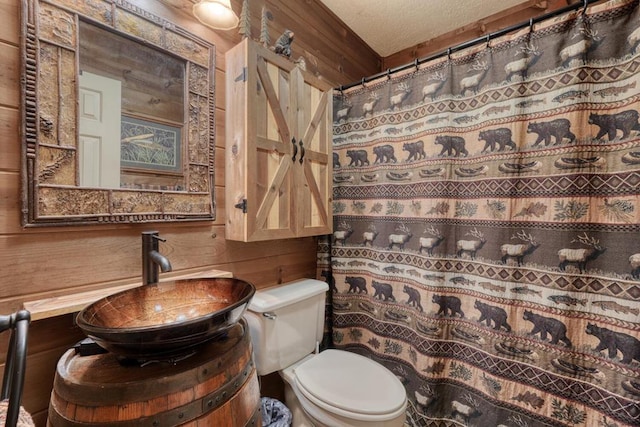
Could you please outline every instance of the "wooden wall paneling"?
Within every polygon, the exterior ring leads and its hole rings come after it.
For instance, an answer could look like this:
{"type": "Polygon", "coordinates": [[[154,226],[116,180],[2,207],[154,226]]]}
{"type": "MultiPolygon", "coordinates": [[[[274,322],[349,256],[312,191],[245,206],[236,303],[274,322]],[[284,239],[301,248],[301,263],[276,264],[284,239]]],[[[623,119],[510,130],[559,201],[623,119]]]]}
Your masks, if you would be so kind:
{"type": "Polygon", "coordinates": [[[0,0],[0,14],[3,18],[3,25],[0,26],[0,40],[13,44],[17,46],[19,43],[19,36],[20,32],[19,23],[19,2],[12,0],[0,0]]]}
{"type": "Polygon", "coordinates": [[[47,409],[55,375],[57,362],[64,353],[74,344],[82,339],[86,338],[80,329],[76,327],[73,331],[67,333],[66,337],[69,341],[57,347],[51,347],[44,351],[29,353],[27,360],[27,367],[25,371],[25,384],[31,385],[25,388],[23,394],[23,405],[28,412],[34,414],[47,409]]]}
{"type": "MultiPolygon", "coordinates": [[[[141,230],[112,230],[99,234],[89,235],[82,233],[85,237],[81,238],[75,233],[67,232],[64,237],[48,234],[34,234],[22,239],[18,236],[0,236],[0,256],[5,262],[0,274],[0,282],[7,284],[0,291],[0,313],[16,309],[16,301],[37,299],[68,293],[91,290],[100,287],[100,283],[125,279],[136,281],[141,274],[140,237],[141,230]],[[101,260],[97,265],[95,259],[101,260]]],[[[218,265],[273,257],[285,254],[300,252],[313,259],[314,240],[299,239],[273,244],[267,241],[260,244],[240,244],[225,241],[222,229],[214,231],[200,227],[176,230],[146,226],[146,230],[159,229],[162,237],[167,240],[160,245],[161,252],[169,258],[175,271],[198,267],[210,266],[220,269],[218,265]]]]}
{"type": "MultiPolygon", "coordinates": [[[[262,258],[229,264],[227,269],[225,265],[219,266],[223,269],[233,272],[235,276],[255,284],[258,289],[270,286],[279,283],[283,283],[303,277],[315,277],[316,261],[310,259],[302,252],[294,252],[269,258],[262,258]]],[[[272,242],[273,245],[277,245],[277,242],[272,242]]],[[[315,248],[315,241],[313,245],[315,248]]]]}
{"type": "MultiPolygon", "coordinates": [[[[284,12],[293,19],[301,24],[304,28],[313,37],[307,40],[321,39],[321,41],[330,46],[319,45],[314,47],[314,50],[324,52],[338,51],[350,55],[363,56],[362,46],[364,43],[359,36],[343,26],[335,26],[336,20],[340,21],[340,19],[322,3],[315,1],[307,1],[301,8],[299,3],[289,2],[279,2],[273,6],[284,12]]],[[[370,47],[366,46],[367,50],[365,53],[375,59],[376,53],[370,47]]],[[[373,67],[377,61],[373,60],[368,66],[373,67]]]]}
{"type": "MultiPolygon", "coordinates": [[[[28,297],[49,292],[60,292],[65,290],[71,294],[74,289],[102,282],[137,276],[141,270],[140,239],[139,232],[111,230],[99,233],[74,232],[69,230],[65,233],[31,233],[0,236],[0,256],[3,260],[4,266],[0,273],[0,282],[6,284],[0,290],[0,301],[12,297],[16,299],[39,299],[28,297]]],[[[0,304],[0,312],[4,311],[4,304],[0,304]]]]}
{"type": "MultiPolygon", "coordinates": [[[[216,148],[224,149],[226,145],[225,137],[226,127],[225,112],[223,108],[216,107],[216,140],[215,138],[216,144],[216,148]]],[[[216,181],[216,185],[218,184],[216,181]]]]}
{"type": "MultiPolygon", "coordinates": [[[[312,72],[335,85],[343,84],[359,79],[363,76],[376,73],[380,68],[381,61],[379,56],[327,9],[316,1],[295,2],[280,0],[270,0],[263,2],[249,2],[251,17],[251,34],[253,39],[259,40],[261,23],[261,14],[263,5],[270,11],[273,19],[268,22],[269,33],[272,46],[286,27],[296,31],[296,38],[292,47],[294,59],[301,55],[305,56],[308,70],[312,72]]],[[[191,30],[216,45],[216,69],[225,70],[224,53],[242,39],[236,29],[225,31],[215,31],[199,25],[194,25],[195,20],[191,14],[192,0],[159,0],[156,5],[145,6],[145,0],[131,0],[131,2],[158,14],[171,13],[173,22],[191,30]]],[[[231,0],[232,9],[239,15],[242,8],[242,0],[231,0]]]]}
{"type": "MultiPolygon", "coordinates": [[[[224,109],[225,103],[225,72],[221,70],[216,68],[214,75],[215,77],[215,103],[219,108],[224,109]]],[[[216,135],[223,138],[224,138],[224,134],[222,135],[216,135]]],[[[217,122],[217,116],[216,119],[217,122]]]]}
{"type": "MultiPolygon", "coordinates": [[[[215,193],[215,207],[216,213],[215,220],[212,224],[224,226],[225,222],[225,192],[223,187],[216,186],[214,189],[215,193]]],[[[222,229],[220,236],[224,236],[224,229],[222,229]]]]}
{"type": "Polygon", "coordinates": [[[19,171],[21,151],[20,150],[20,138],[19,123],[20,119],[18,110],[13,108],[8,108],[0,106],[0,141],[6,141],[6,143],[0,145],[0,171],[8,171],[17,172],[19,171]]]}
{"type": "MultiPolygon", "coordinates": [[[[332,14],[322,6],[318,7],[317,2],[313,1],[297,2],[289,2],[281,0],[272,0],[264,2],[250,2],[252,39],[258,40],[260,36],[261,14],[263,4],[271,13],[274,19],[269,21],[268,26],[272,45],[284,30],[294,24],[301,26],[295,28],[302,34],[310,24],[296,24],[297,16],[311,16],[315,23],[310,25],[327,25],[319,30],[326,32],[309,38],[306,42],[300,37],[297,41],[299,46],[294,45],[294,58],[303,53],[301,49],[313,56],[312,61],[314,67],[320,66],[325,67],[322,74],[324,78],[337,84],[341,82],[350,81],[363,74],[358,72],[353,75],[333,73],[335,59],[327,54],[326,49],[340,50],[345,49],[347,45],[357,47],[344,58],[358,58],[359,68],[364,64],[375,64],[373,70],[379,69],[379,57],[363,42],[353,33],[349,30],[332,14]],[[334,47],[330,44],[320,47],[321,38],[330,38],[332,34],[345,34],[345,39],[336,41],[334,47]],[[283,10],[288,6],[292,8],[287,11],[283,10]],[[294,15],[291,10],[295,11],[294,15]]],[[[149,5],[148,9],[160,14],[169,11],[174,15],[173,22],[186,28],[193,29],[194,33],[200,35],[216,45],[216,67],[224,71],[224,53],[240,41],[240,36],[237,29],[226,31],[217,31],[209,30],[202,26],[192,26],[195,20],[191,14],[192,0],[159,0],[157,5],[149,5]]],[[[239,16],[242,9],[242,0],[232,0],[230,5],[239,16]]],[[[130,0],[144,8],[145,0],[130,0]]]]}
{"type": "MultiPolygon", "coordinates": [[[[215,81],[215,102],[216,106],[215,115],[215,171],[214,179],[215,207],[215,223],[223,225],[225,222],[224,185],[225,171],[224,165],[225,161],[225,148],[226,144],[225,137],[225,75],[224,68],[220,68],[219,64],[224,65],[224,54],[221,54],[221,50],[216,46],[216,67],[214,75],[215,81]]],[[[220,230],[219,236],[224,236],[224,230],[220,230]]]]}
{"type": "MultiPolygon", "coordinates": [[[[46,322],[31,322],[29,326],[28,339],[28,355],[44,352],[51,348],[68,348],[69,337],[78,338],[83,338],[82,332],[75,324],[74,319],[75,315],[69,314],[53,318],[46,322]]],[[[0,364],[4,364],[8,347],[8,340],[9,336],[8,332],[3,332],[0,336],[0,364]]]]}
{"type": "MultiPolygon", "coordinates": [[[[16,172],[8,172],[0,171],[0,240],[3,234],[10,233],[19,233],[21,229],[20,223],[22,206],[20,196],[20,175],[16,172]]],[[[0,139],[0,147],[6,146],[3,142],[2,136],[0,139]]],[[[2,243],[0,241],[0,255],[2,252],[1,247],[2,243]]],[[[0,273],[1,278],[3,273],[0,273]]]]}
{"type": "MultiPolygon", "coordinates": [[[[340,21],[324,7],[319,6],[317,1],[296,2],[277,0],[271,0],[264,3],[250,2],[251,26],[251,35],[254,40],[259,41],[263,4],[270,13],[273,19],[268,21],[271,47],[286,28],[295,32],[295,37],[292,47],[292,59],[298,59],[301,55],[305,57],[306,66],[308,71],[336,85],[342,84],[371,73],[371,69],[378,71],[381,59],[352,32],[346,29],[340,21]]],[[[240,14],[242,0],[233,1],[233,8],[240,14]]]]}
{"type": "Polygon", "coordinates": [[[19,107],[20,99],[20,72],[19,49],[17,46],[4,43],[0,39],[0,57],[3,65],[0,69],[0,105],[11,107],[19,107]]]}
{"type": "Polygon", "coordinates": [[[216,147],[215,152],[215,185],[220,187],[224,187],[225,179],[225,149],[216,147]]]}
{"type": "Polygon", "coordinates": [[[318,2],[280,2],[272,5],[272,11],[276,16],[276,27],[279,35],[286,28],[292,29],[296,34],[292,49],[296,53],[296,44],[303,48],[302,55],[306,54],[307,68],[316,74],[324,77],[335,86],[359,79],[367,74],[370,69],[380,67],[381,62],[377,54],[365,44],[366,50],[362,49],[363,42],[357,35],[343,27],[332,25],[338,18],[323,5],[318,2]],[[280,12],[289,19],[289,22],[278,19],[280,12]],[[314,64],[317,57],[320,53],[326,57],[314,64]],[[317,71],[312,67],[317,67],[317,71]]]}
{"type": "MultiPolygon", "coordinates": [[[[25,373],[25,386],[22,398],[22,404],[26,411],[34,417],[39,418],[43,417],[40,413],[46,413],[48,406],[58,360],[70,346],[66,345],[64,347],[58,348],[50,348],[44,351],[33,353],[29,353],[25,373]]],[[[46,414],[44,418],[46,421],[46,414]]]]}
{"type": "MultiPolygon", "coordinates": [[[[309,255],[312,251],[315,255],[316,245],[316,240],[312,238],[291,239],[282,241],[274,242],[267,241],[263,242],[249,243],[225,241],[223,234],[216,233],[217,237],[212,239],[209,234],[208,238],[217,243],[213,254],[209,253],[209,263],[204,265],[211,265],[216,268],[224,271],[223,264],[232,264],[247,261],[252,261],[296,253],[303,253],[309,255]]],[[[181,240],[181,244],[197,248],[194,244],[197,240],[192,242],[187,240],[181,240]]]]}
{"type": "Polygon", "coordinates": [[[485,18],[461,27],[437,37],[393,54],[382,59],[382,70],[393,68],[412,62],[417,58],[423,58],[485,35],[527,21],[531,18],[535,18],[550,12],[567,6],[568,2],[564,0],[530,0],[485,18]]]}
{"type": "MultiPolygon", "coordinates": [[[[216,108],[215,139],[215,175],[214,179],[215,187],[215,224],[225,224],[225,193],[224,189],[225,175],[225,147],[226,143],[225,138],[225,113],[224,109],[216,108]]],[[[224,229],[221,235],[224,236],[224,229]]]]}

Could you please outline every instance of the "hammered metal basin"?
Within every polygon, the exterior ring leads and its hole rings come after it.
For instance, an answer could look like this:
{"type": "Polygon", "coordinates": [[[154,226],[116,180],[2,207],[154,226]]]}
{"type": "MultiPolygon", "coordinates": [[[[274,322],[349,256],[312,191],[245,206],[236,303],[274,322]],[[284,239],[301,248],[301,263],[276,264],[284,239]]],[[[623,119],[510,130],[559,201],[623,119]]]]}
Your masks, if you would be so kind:
{"type": "Polygon", "coordinates": [[[135,359],[161,359],[174,358],[193,352],[195,348],[211,340],[223,338],[228,330],[234,326],[242,317],[255,291],[254,285],[236,278],[192,278],[158,283],[134,288],[113,294],[99,300],[83,309],[77,316],[76,321],[85,334],[106,350],[119,356],[135,359]]]}

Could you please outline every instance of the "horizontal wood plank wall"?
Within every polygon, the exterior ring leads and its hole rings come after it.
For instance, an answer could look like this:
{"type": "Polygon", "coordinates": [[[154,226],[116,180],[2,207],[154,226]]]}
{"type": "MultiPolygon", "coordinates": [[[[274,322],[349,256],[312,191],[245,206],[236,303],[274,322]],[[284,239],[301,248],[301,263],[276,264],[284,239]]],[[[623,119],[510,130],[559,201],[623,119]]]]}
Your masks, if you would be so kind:
{"type": "MultiPolygon", "coordinates": [[[[20,0],[0,0],[0,157],[0,313],[5,314],[20,308],[23,301],[101,288],[115,282],[138,278],[141,274],[140,235],[143,230],[157,229],[167,241],[161,244],[161,251],[169,256],[175,271],[206,267],[233,272],[238,277],[251,281],[259,288],[277,283],[315,275],[316,259],[316,238],[295,239],[278,242],[245,243],[225,241],[224,236],[225,63],[224,53],[241,40],[237,31],[214,31],[198,24],[191,14],[192,0],[129,0],[135,4],[168,19],[216,45],[216,135],[215,170],[216,221],[170,224],[84,226],[25,229],[21,228],[20,157],[21,150],[20,131],[20,0]]],[[[272,45],[285,28],[294,30],[293,59],[303,56],[308,70],[336,86],[376,73],[380,68],[380,58],[317,1],[266,0],[261,2],[251,1],[252,34],[255,39],[259,37],[261,10],[264,4],[274,18],[268,22],[272,45]]],[[[26,381],[23,404],[33,416],[38,426],[44,426],[56,364],[62,353],[84,336],[73,322],[73,315],[69,314],[31,323],[26,381]]],[[[7,333],[0,336],[0,364],[4,363],[7,333]]],[[[232,0],[233,9],[240,15],[242,0],[232,0]]]]}
{"type": "Polygon", "coordinates": [[[582,0],[528,0],[506,10],[463,26],[437,37],[393,54],[383,58],[381,71],[401,66],[412,62],[416,59],[424,58],[460,44],[521,23],[567,6],[582,0]]]}

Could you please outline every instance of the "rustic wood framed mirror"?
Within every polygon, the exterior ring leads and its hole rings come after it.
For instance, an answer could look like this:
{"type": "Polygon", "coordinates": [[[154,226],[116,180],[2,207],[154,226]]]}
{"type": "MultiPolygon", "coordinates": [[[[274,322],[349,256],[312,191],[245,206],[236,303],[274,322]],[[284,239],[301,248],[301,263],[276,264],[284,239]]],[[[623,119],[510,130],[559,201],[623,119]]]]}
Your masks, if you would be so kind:
{"type": "Polygon", "coordinates": [[[215,122],[214,70],[215,46],[162,18],[154,15],[125,0],[22,0],[23,118],[22,152],[23,208],[22,220],[24,227],[83,224],[180,221],[214,219],[214,145],[215,122]]]}

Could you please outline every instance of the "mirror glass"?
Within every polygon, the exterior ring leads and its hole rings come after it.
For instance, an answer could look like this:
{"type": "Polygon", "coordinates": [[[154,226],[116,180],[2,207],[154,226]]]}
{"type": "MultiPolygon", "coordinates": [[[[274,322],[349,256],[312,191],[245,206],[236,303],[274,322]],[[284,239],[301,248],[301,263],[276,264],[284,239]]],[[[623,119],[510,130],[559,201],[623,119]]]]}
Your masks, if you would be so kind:
{"type": "Polygon", "coordinates": [[[84,187],[125,188],[168,188],[176,190],[184,190],[183,168],[181,164],[183,144],[185,61],[81,20],[79,26],[79,148],[79,184],[84,187]]]}
{"type": "Polygon", "coordinates": [[[214,109],[213,77],[215,49],[210,43],[126,1],[90,0],[79,2],[72,0],[27,0],[23,13],[24,87],[24,208],[23,222],[25,226],[134,222],[152,222],[213,219],[214,109]]]}

